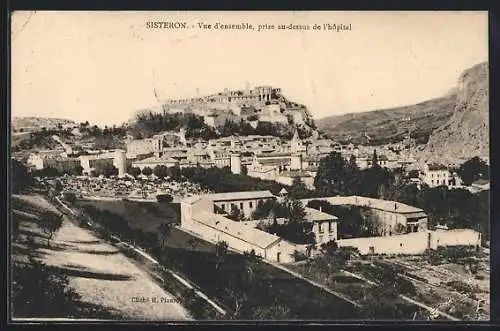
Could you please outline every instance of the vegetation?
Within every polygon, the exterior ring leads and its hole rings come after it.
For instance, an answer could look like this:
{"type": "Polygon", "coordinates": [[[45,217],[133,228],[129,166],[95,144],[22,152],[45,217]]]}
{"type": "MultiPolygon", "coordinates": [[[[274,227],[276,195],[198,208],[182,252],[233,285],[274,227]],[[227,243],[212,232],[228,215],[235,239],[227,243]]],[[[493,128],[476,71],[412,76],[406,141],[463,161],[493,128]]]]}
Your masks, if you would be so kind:
{"type": "Polygon", "coordinates": [[[281,202],[270,200],[264,202],[260,201],[257,206],[252,216],[255,219],[267,219],[269,222],[261,224],[261,229],[269,233],[277,235],[289,241],[301,244],[310,244],[314,242],[314,234],[311,232],[312,228],[312,223],[306,221],[305,217],[306,215],[304,207],[300,200],[292,199],[287,199],[283,202],[281,202]],[[278,222],[277,219],[283,219],[283,222],[278,222]]]}
{"type": "Polygon", "coordinates": [[[73,204],[77,201],[77,197],[75,193],[73,192],[64,192],[63,194],[63,198],[68,202],[72,204],[73,204]]]}
{"type": "Polygon", "coordinates": [[[364,213],[365,208],[354,206],[338,206],[330,204],[328,201],[320,200],[312,200],[306,206],[312,208],[319,209],[328,214],[335,215],[338,219],[338,233],[341,238],[360,237],[371,236],[370,230],[371,226],[370,223],[370,219],[365,218],[364,213]]]}
{"type": "Polygon", "coordinates": [[[52,212],[43,212],[41,215],[39,220],[37,224],[40,228],[47,236],[47,246],[50,246],[50,241],[57,230],[61,229],[63,215],[61,214],[57,215],[52,212]]]}
{"type": "Polygon", "coordinates": [[[374,145],[378,145],[390,143],[395,143],[403,141],[408,132],[408,127],[413,126],[418,129],[412,132],[412,138],[418,139],[418,143],[426,143],[433,131],[447,122],[450,118],[453,112],[453,107],[455,103],[455,96],[452,95],[444,97],[430,100],[418,104],[388,109],[352,114],[333,116],[322,119],[316,123],[318,127],[335,140],[342,140],[351,142],[355,144],[374,145]],[[411,117],[411,122],[406,122],[402,121],[407,117],[411,117]],[[365,136],[365,133],[373,139],[368,141],[365,136]]]}
{"type": "MultiPolygon", "coordinates": [[[[464,189],[449,189],[444,186],[430,188],[425,185],[420,189],[415,185],[404,181],[404,177],[400,170],[396,170],[391,172],[380,167],[375,163],[371,168],[360,170],[356,167],[354,158],[346,162],[339,153],[332,153],[321,160],[317,175],[315,179],[315,186],[321,196],[344,195],[357,195],[396,201],[417,207],[426,211],[429,217],[429,225],[431,229],[438,224],[443,224],[451,228],[470,228],[481,232],[484,238],[489,238],[489,191],[483,191],[477,194],[473,194],[464,189]]],[[[472,160],[460,168],[469,169],[476,169],[470,173],[486,174],[490,172],[480,162],[472,160]]],[[[360,218],[355,216],[353,225],[354,229],[346,231],[359,230],[360,226],[360,218]]],[[[336,210],[324,203],[321,207],[326,208],[336,216],[342,210],[336,210]]],[[[374,154],[373,161],[376,161],[376,154],[374,154]]],[[[343,233],[344,228],[338,232],[343,233]]]]}
{"type": "Polygon", "coordinates": [[[27,167],[20,162],[12,158],[11,178],[11,182],[12,192],[16,194],[21,192],[34,184],[32,176],[29,173],[27,167]]]}
{"type": "Polygon", "coordinates": [[[137,178],[141,173],[141,169],[137,167],[135,167],[129,166],[126,170],[127,173],[135,178],[137,178]]]}
{"type": "Polygon", "coordinates": [[[366,169],[360,170],[356,164],[356,160],[354,156],[347,162],[340,153],[334,152],[321,159],[317,174],[315,178],[314,185],[321,196],[344,195],[357,195],[377,198],[380,194],[381,190],[386,190],[395,182],[396,178],[394,174],[378,165],[377,156],[375,152],[372,162],[372,167],[366,169]]]}
{"type": "MultiPolygon", "coordinates": [[[[158,113],[150,111],[146,111],[136,116],[134,123],[130,125],[129,131],[136,139],[147,138],[164,131],[178,131],[182,128],[186,128],[186,137],[191,138],[201,138],[206,140],[236,135],[271,135],[290,139],[293,134],[294,127],[278,123],[264,122],[258,122],[257,127],[253,128],[248,122],[242,119],[238,121],[227,120],[221,125],[216,128],[214,128],[205,124],[203,117],[190,113],[158,113]]],[[[309,132],[305,129],[299,128],[304,136],[308,136],[309,132]]],[[[257,115],[251,115],[249,120],[257,119],[257,115]]]]}
{"type": "Polygon", "coordinates": [[[114,166],[111,164],[107,162],[102,162],[104,163],[99,163],[95,165],[94,175],[99,176],[101,175],[105,177],[109,177],[118,175],[118,169],[114,166]]]}
{"type": "MultiPolygon", "coordinates": [[[[180,169],[180,175],[185,178],[194,183],[200,184],[204,189],[208,189],[218,193],[219,192],[232,192],[245,191],[268,190],[276,194],[280,191],[283,186],[281,184],[271,181],[263,180],[246,176],[242,174],[233,174],[228,167],[222,169],[214,167],[210,168],[194,167],[188,167],[180,169]]],[[[175,181],[176,178],[172,176],[175,181]]]]}
{"type": "Polygon", "coordinates": [[[475,157],[462,164],[459,168],[457,172],[462,180],[464,185],[471,185],[475,181],[479,179],[484,179],[489,180],[490,174],[489,176],[490,170],[488,164],[482,160],[478,157],[475,157]]]}
{"type": "MultiPolygon", "coordinates": [[[[119,127],[115,126],[101,128],[96,125],[91,126],[88,122],[81,123],[78,127],[81,136],[75,137],[72,132],[73,128],[63,128],[60,124],[56,127],[48,129],[44,127],[37,131],[30,132],[27,138],[12,146],[14,152],[23,150],[42,149],[56,149],[61,147],[59,143],[52,139],[52,136],[57,135],[64,141],[74,142],[90,140],[96,149],[113,149],[124,148],[124,138],[126,133],[126,129],[123,125],[119,127]]],[[[81,154],[78,147],[74,147],[76,155],[81,154]]]]}
{"type": "Polygon", "coordinates": [[[142,170],[142,174],[146,176],[151,176],[153,172],[151,168],[149,167],[144,167],[142,170]]]}
{"type": "Polygon", "coordinates": [[[75,317],[80,299],[80,295],[69,286],[69,280],[67,276],[61,273],[60,269],[48,266],[41,262],[31,257],[28,263],[24,264],[14,263],[12,266],[12,301],[13,316],[18,317],[35,317],[39,318],[48,317],[75,317]]]}

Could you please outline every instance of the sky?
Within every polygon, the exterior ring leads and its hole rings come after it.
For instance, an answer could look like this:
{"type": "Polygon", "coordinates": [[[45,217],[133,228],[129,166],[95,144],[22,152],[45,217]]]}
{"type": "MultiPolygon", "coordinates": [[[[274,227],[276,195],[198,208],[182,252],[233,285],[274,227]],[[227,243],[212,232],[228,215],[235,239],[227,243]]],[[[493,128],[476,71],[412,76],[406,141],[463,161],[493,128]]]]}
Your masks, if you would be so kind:
{"type": "Polygon", "coordinates": [[[247,82],[250,86],[269,85],[282,88],[283,94],[291,100],[306,105],[315,118],[413,104],[443,95],[456,85],[461,71],[488,59],[488,12],[291,12],[285,12],[14,12],[11,21],[11,112],[13,117],[30,116],[65,118],[105,125],[120,124],[130,119],[137,110],[158,106],[158,99],[185,97],[215,93],[225,89],[245,89],[247,82]],[[228,24],[251,23],[255,30],[199,29],[197,24],[228,24]],[[186,22],[187,29],[147,29],[147,21],[186,22]],[[350,25],[351,31],[313,30],[315,23],[322,28],[324,23],[350,25]],[[310,25],[310,30],[277,30],[279,24],[310,25]],[[274,25],[274,29],[258,31],[258,25],[274,25]]]}

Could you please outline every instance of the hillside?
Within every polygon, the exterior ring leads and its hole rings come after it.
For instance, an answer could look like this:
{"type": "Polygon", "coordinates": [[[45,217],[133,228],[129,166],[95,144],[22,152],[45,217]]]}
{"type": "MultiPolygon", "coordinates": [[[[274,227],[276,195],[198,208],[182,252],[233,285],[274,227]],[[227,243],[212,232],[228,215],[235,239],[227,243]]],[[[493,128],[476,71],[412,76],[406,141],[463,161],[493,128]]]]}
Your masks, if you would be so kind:
{"type": "Polygon", "coordinates": [[[366,112],[348,114],[328,117],[316,120],[318,128],[333,139],[341,141],[348,141],[358,144],[368,144],[365,133],[371,138],[370,144],[376,145],[401,142],[407,134],[409,127],[413,127],[412,134],[412,138],[416,138],[418,143],[426,143],[431,133],[446,122],[451,117],[456,98],[454,91],[451,91],[448,95],[413,105],[366,112]]]}
{"type": "Polygon", "coordinates": [[[485,157],[489,155],[489,87],[488,63],[485,62],[477,65],[467,70],[460,76],[457,88],[457,97],[452,116],[449,120],[433,132],[424,150],[423,156],[430,159],[440,158],[455,162],[476,156],[485,157]]]}
{"type": "Polygon", "coordinates": [[[25,131],[38,131],[45,127],[47,129],[52,128],[57,128],[58,126],[77,125],[74,121],[66,119],[55,118],[39,117],[13,117],[11,122],[12,126],[12,130],[15,132],[20,130],[25,131]]]}
{"type": "Polygon", "coordinates": [[[457,86],[451,87],[446,95],[416,104],[407,106],[328,117],[316,120],[318,128],[333,139],[341,141],[348,141],[358,144],[378,145],[403,141],[411,127],[412,136],[423,151],[418,158],[432,159],[436,157],[459,160],[477,155],[482,156],[488,155],[488,63],[481,63],[463,72],[459,79],[457,86]],[[366,138],[365,134],[369,136],[370,140],[366,138]]]}

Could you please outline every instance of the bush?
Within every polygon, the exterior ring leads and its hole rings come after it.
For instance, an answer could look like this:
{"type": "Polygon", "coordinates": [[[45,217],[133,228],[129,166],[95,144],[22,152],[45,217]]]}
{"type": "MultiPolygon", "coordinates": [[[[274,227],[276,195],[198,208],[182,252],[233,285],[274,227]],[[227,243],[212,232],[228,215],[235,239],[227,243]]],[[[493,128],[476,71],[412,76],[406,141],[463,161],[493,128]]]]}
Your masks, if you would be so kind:
{"type": "Polygon", "coordinates": [[[57,268],[48,266],[41,262],[31,259],[28,264],[22,266],[17,264],[13,264],[12,295],[13,316],[18,317],[35,317],[39,318],[48,317],[73,317],[78,309],[77,305],[81,296],[69,286],[69,280],[67,276],[61,273],[57,268]]]}
{"type": "Polygon", "coordinates": [[[73,204],[77,201],[77,197],[75,193],[73,192],[64,192],[63,194],[63,198],[68,202],[72,204],[73,204]]]}
{"type": "Polygon", "coordinates": [[[306,255],[302,252],[298,252],[300,251],[295,250],[293,254],[294,259],[296,262],[305,260],[307,259],[306,255]]]}
{"type": "Polygon", "coordinates": [[[468,284],[462,281],[454,280],[455,281],[450,281],[445,284],[450,287],[460,293],[467,294],[471,293],[473,292],[473,288],[468,284]]]}

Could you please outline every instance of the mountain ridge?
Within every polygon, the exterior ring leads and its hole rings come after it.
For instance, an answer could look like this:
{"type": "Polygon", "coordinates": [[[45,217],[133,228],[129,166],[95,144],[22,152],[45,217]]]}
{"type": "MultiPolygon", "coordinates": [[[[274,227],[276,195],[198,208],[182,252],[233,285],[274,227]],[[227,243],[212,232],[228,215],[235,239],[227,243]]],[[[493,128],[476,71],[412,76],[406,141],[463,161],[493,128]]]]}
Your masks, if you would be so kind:
{"type": "MultiPolygon", "coordinates": [[[[456,145],[447,140],[445,145],[437,143],[445,138],[438,133],[445,131],[447,136],[454,136],[446,128],[452,128],[458,132],[460,129],[459,125],[453,125],[449,122],[460,122],[467,127],[466,122],[471,121],[480,122],[481,125],[472,125],[468,135],[454,137],[461,144],[472,139],[474,148],[479,148],[480,154],[484,155],[488,149],[487,137],[488,99],[487,83],[488,73],[488,62],[482,62],[463,71],[459,77],[457,84],[451,87],[447,93],[441,96],[412,105],[325,117],[316,120],[317,127],[336,141],[347,141],[359,144],[379,145],[393,143],[403,143],[409,132],[417,144],[423,147],[425,157],[434,158],[433,156],[442,154],[448,147],[456,145]],[[464,116],[459,114],[472,112],[477,107],[482,109],[479,116],[464,116]],[[480,133],[477,140],[473,132],[477,129],[480,133]],[[473,108],[469,107],[468,99],[472,100],[473,108]],[[366,135],[372,139],[367,140],[366,135]]],[[[453,150],[452,154],[458,154],[460,158],[475,154],[471,148],[462,148],[457,145],[453,150]]]]}

